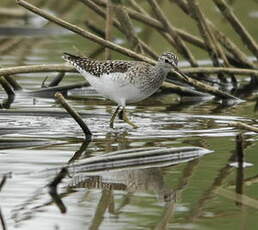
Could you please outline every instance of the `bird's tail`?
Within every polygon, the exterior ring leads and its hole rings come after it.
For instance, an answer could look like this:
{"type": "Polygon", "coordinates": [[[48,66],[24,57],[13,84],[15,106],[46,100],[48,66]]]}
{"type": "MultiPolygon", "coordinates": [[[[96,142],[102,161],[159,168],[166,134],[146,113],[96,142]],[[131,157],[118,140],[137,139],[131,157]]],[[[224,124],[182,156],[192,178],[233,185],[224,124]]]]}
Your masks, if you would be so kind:
{"type": "Polygon", "coordinates": [[[80,57],[75,55],[64,52],[63,56],[62,57],[65,61],[69,62],[73,62],[75,60],[80,58],[80,57]]]}
{"type": "Polygon", "coordinates": [[[71,64],[78,70],[84,70],[86,63],[90,60],[87,58],[85,58],[74,55],[68,53],[64,53],[64,55],[62,57],[64,60],[71,64]]]}

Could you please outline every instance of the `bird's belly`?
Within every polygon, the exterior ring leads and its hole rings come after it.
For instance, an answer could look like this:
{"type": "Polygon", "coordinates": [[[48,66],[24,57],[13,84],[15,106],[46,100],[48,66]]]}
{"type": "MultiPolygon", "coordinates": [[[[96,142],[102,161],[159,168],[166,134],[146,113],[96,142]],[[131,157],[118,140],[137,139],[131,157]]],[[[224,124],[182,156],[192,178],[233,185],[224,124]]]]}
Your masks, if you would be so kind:
{"type": "Polygon", "coordinates": [[[147,92],[142,90],[142,89],[136,87],[132,84],[127,81],[122,81],[124,80],[118,79],[119,80],[109,77],[107,77],[107,75],[99,77],[94,76],[86,72],[81,72],[81,73],[87,80],[96,91],[105,97],[114,101],[118,104],[124,106],[128,103],[132,103],[140,101],[146,98],[155,92],[156,90],[151,91],[147,92]]]}

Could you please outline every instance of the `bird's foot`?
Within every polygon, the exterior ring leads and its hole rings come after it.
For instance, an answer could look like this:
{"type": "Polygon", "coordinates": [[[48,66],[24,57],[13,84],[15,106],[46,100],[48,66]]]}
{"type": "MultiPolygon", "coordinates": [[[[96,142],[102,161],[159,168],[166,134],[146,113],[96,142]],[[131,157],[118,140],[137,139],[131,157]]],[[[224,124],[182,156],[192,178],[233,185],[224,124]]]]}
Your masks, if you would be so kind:
{"type": "Polygon", "coordinates": [[[124,122],[125,122],[132,126],[134,129],[139,128],[139,126],[138,126],[131,121],[129,119],[127,116],[126,110],[123,108],[121,112],[122,116],[122,120],[124,120],[124,122]]]}

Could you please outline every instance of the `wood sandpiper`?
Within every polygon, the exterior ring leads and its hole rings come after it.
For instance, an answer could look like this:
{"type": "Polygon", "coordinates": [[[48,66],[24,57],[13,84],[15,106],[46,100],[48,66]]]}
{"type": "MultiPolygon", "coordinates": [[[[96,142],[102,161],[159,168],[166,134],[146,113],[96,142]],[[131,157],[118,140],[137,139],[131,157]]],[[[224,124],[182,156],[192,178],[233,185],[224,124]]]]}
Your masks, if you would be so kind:
{"type": "Polygon", "coordinates": [[[105,97],[117,103],[118,105],[110,120],[110,127],[113,128],[114,120],[118,114],[119,118],[123,120],[133,127],[135,128],[139,127],[129,120],[126,114],[125,106],[129,103],[134,103],[142,100],[150,96],[158,90],[170,70],[173,70],[183,75],[177,68],[178,59],[177,56],[167,51],[160,56],[156,65],[151,65],[145,62],[135,61],[113,60],[95,60],[88,58],[84,58],[67,53],[64,53],[63,59],[74,66],[86,79],[96,91],[105,97]]]}

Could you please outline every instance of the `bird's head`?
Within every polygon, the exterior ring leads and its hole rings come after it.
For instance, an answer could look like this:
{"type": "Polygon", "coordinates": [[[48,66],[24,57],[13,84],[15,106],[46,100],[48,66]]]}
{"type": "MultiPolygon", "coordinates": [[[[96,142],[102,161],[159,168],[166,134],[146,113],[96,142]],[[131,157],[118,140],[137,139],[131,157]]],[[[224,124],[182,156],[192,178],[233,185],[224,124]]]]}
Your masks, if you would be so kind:
{"type": "Polygon", "coordinates": [[[170,71],[172,69],[177,69],[178,59],[176,55],[170,52],[165,52],[167,53],[164,53],[159,57],[158,62],[160,66],[161,66],[168,71],[170,71]]]}
{"type": "Polygon", "coordinates": [[[159,57],[158,62],[158,66],[162,68],[162,69],[168,73],[168,72],[172,70],[173,71],[180,75],[181,75],[181,77],[185,78],[186,81],[188,81],[188,76],[181,72],[177,66],[178,62],[178,59],[176,55],[170,52],[165,52],[159,57]]]}

